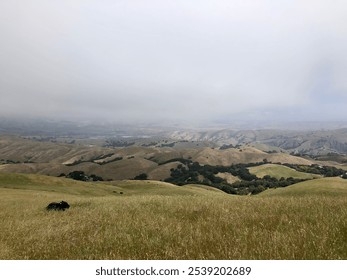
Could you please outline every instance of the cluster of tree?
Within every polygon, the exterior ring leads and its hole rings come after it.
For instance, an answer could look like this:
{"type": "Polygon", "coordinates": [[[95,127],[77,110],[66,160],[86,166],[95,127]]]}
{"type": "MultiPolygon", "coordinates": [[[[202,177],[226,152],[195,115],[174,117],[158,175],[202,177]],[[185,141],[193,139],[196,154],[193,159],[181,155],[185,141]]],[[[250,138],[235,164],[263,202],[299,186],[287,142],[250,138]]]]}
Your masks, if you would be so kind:
{"type": "Polygon", "coordinates": [[[182,160],[185,164],[180,164],[174,169],[170,169],[171,173],[169,178],[165,179],[165,181],[178,185],[183,185],[191,183],[208,185],[222,190],[228,193],[235,194],[239,194],[258,193],[266,189],[266,188],[286,186],[297,182],[299,181],[292,178],[285,179],[283,178],[279,184],[278,180],[269,176],[265,176],[262,180],[249,172],[248,167],[260,165],[264,164],[264,162],[245,164],[237,164],[229,166],[221,166],[201,165],[197,162],[193,162],[190,160],[182,160]],[[223,178],[216,176],[219,173],[229,173],[240,178],[242,181],[230,184],[223,178]]]}
{"type": "Polygon", "coordinates": [[[80,181],[104,181],[103,178],[94,174],[88,175],[83,171],[73,171],[66,175],[63,173],[58,176],[60,177],[64,177],[80,181]]]}
{"type": "Polygon", "coordinates": [[[22,162],[19,161],[6,159],[5,161],[5,159],[1,159],[0,162],[2,164],[18,164],[22,162]]]}
{"type": "Polygon", "coordinates": [[[134,180],[147,180],[148,179],[148,175],[146,173],[142,173],[134,177],[134,180]]]}
{"type": "MultiPolygon", "coordinates": [[[[266,159],[262,162],[243,164],[236,164],[229,166],[220,166],[202,165],[189,159],[175,158],[162,163],[163,164],[176,161],[181,162],[175,169],[170,169],[171,173],[169,178],[165,179],[165,181],[178,185],[183,185],[192,183],[199,184],[203,184],[215,187],[231,194],[257,194],[269,188],[285,187],[305,180],[302,179],[295,179],[291,177],[277,179],[268,175],[261,178],[259,178],[249,172],[248,168],[254,166],[262,165],[268,163],[266,159]],[[240,181],[230,184],[223,178],[216,176],[219,173],[228,173],[241,179],[240,181]]],[[[301,172],[316,174],[319,174],[325,177],[332,177],[339,176],[347,180],[347,173],[345,170],[330,166],[322,166],[315,164],[309,165],[287,164],[284,165],[301,172]]]]}
{"type": "Polygon", "coordinates": [[[323,175],[325,177],[331,177],[342,176],[347,173],[346,172],[345,170],[336,168],[337,167],[329,166],[323,166],[315,164],[309,165],[311,166],[305,165],[301,165],[285,163],[284,165],[291,168],[301,172],[323,175]]]}
{"type": "Polygon", "coordinates": [[[148,147],[155,146],[159,143],[157,142],[151,142],[149,143],[145,143],[140,146],[144,147],[148,147]]]}
{"type": "Polygon", "coordinates": [[[25,139],[29,139],[40,142],[50,142],[55,143],[57,142],[56,138],[51,136],[47,137],[39,137],[33,136],[35,137],[22,137],[25,139]]]}
{"type": "Polygon", "coordinates": [[[279,151],[274,150],[270,150],[266,152],[269,154],[279,153],[277,152],[279,151]]]}
{"type": "Polygon", "coordinates": [[[241,145],[237,145],[235,146],[232,144],[227,145],[229,144],[224,144],[218,149],[222,150],[233,149],[233,148],[237,149],[241,147],[241,145]]]}
{"type": "MultiPolygon", "coordinates": [[[[187,159],[176,159],[169,160],[181,162],[175,169],[171,169],[171,176],[164,181],[179,185],[183,185],[191,183],[203,184],[218,188],[227,193],[243,195],[246,194],[257,194],[269,188],[285,187],[305,180],[302,179],[296,179],[291,177],[278,179],[267,175],[262,178],[259,178],[249,172],[248,168],[254,166],[262,165],[267,163],[266,159],[262,162],[245,164],[236,164],[229,166],[221,166],[201,165],[197,162],[193,162],[187,159]],[[216,176],[219,173],[229,173],[241,179],[242,180],[230,184],[223,178],[216,176]]],[[[340,176],[347,179],[347,175],[346,171],[334,167],[313,165],[309,166],[290,164],[283,164],[298,171],[316,174],[320,174],[327,177],[336,176],[340,176]]]]}
{"type": "Polygon", "coordinates": [[[119,147],[126,147],[131,146],[135,144],[135,142],[128,142],[123,140],[111,139],[107,139],[105,142],[104,147],[110,147],[114,148],[119,147]]]}
{"type": "Polygon", "coordinates": [[[304,181],[304,179],[295,179],[291,177],[287,178],[281,177],[283,178],[279,179],[267,175],[260,179],[250,181],[246,181],[242,180],[229,185],[224,185],[220,187],[216,186],[225,192],[232,194],[237,194],[241,195],[248,194],[257,194],[267,189],[271,188],[284,187],[304,181]]]}

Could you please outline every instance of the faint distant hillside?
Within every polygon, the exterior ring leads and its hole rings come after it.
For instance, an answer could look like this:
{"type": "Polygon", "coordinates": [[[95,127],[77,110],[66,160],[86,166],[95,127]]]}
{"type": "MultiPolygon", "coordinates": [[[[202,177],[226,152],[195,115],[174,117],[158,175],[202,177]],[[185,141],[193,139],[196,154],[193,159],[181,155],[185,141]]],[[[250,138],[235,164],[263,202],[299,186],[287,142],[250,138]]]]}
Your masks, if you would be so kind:
{"type": "Polygon", "coordinates": [[[225,130],[187,131],[177,131],[170,133],[169,137],[180,140],[201,141],[213,141],[221,145],[230,144],[234,145],[255,144],[265,144],[270,151],[273,146],[284,150],[290,153],[296,154],[325,155],[333,153],[342,154],[347,154],[347,129],[343,129],[308,131],[297,131],[275,130],[245,130],[243,131],[225,130]]]}
{"type": "Polygon", "coordinates": [[[117,124],[105,121],[106,122],[98,122],[86,121],[80,122],[43,119],[18,119],[4,118],[0,117],[0,135],[34,136],[45,137],[70,137],[87,138],[96,137],[100,138],[111,137],[135,137],[158,136],[165,130],[161,127],[143,126],[139,125],[117,124]]]}
{"type": "Polygon", "coordinates": [[[101,142],[108,139],[104,145],[111,148],[129,146],[133,144],[146,147],[183,147],[187,148],[206,147],[232,147],[249,144],[263,151],[269,152],[274,151],[282,151],[296,155],[324,156],[328,155],[333,158],[324,158],[325,161],[330,159],[345,162],[347,158],[340,158],[336,156],[347,154],[347,128],[332,129],[332,127],[345,127],[344,123],[325,124],[329,129],[320,129],[325,125],[316,123],[283,124],[282,128],[278,129],[279,125],[268,125],[271,129],[244,129],[238,126],[232,126],[238,129],[215,127],[196,129],[189,129],[182,127],[166,125],[133,125],[105,123],[79,122],[43,120],[17,120],[0,118],[0,135],[12,135],[23,136],[41,141],[55,141],[68,143],[84,139],[93,140],[101,142]]]}

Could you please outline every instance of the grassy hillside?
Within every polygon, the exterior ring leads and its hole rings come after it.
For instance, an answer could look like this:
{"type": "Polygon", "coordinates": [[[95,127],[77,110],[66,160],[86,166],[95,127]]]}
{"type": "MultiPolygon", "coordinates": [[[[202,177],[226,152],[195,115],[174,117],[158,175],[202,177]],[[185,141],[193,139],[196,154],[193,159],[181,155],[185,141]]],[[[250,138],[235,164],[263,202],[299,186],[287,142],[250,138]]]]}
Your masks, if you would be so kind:
{"type": "Polygon", "coordinates": [[[249,168],[250,173],[255,175],[259,178],[262,178],[267,175],[279,179],[282,177],[287,178],[292,177],[298,179],[309,179],[320,178],[321,176],[319,175],[306,173],[297,171],[293,169],[282,165],[272,164],[264,164],[266,165],[262,165],[249,168]]]}
{"type": "MultiPolygon", "coordinates": [[[[150,181],[117,181],[105,183],[85,183],[66,179],[35,175],[0,174],[0,259],[347,259],[347,208],[347,193],[342,189],[340,196],[329,196],[321,197],[308,195],[293,198],[285,195],[244,196],[240,197],[228,195],[208,187],[193,185],[178,187],[166,183],[150,181]],[[47,212],[44,207],[50,202],[64,200],[72,206],[66,212],[47,212]]],[[[336,180],[327,183],[334,184],[341,181],[336,180]]]]}
{"type": "Polygon", "coordinates": [[[235,176],[232,175],[232,174],[225,172],[220,172],[216,174],[216,176],[226,180],[229,184],[233,184],[235,182],[241,181],[239,177],[235,176]]]}
{"type": "Polygon", "coordinates": [[[251,163],[262,162],[265,158],[268,162],[272,162],[289,163],[296,164],[311,165],[312,161],[302,158],[294,156],[284,153],[277,153],[269,154],[255,148],[247,146],[243,146],[240,148],[233,148],[224,150],[220,150],[209,148],[205,148],[197,151],[192,157],[193,161],[196,161],[203,164],[228,166],[232,164],[243,163],[251,163]]]}
{"type": "Polygon", "coordinates": [[[146,180],[146,181],[127,180],[104,182],[85,182],[64,178],[60,178],[48,176],[31,174],[0,174],[0,188],[9,189],[19,189],[27,191],[41,191],[67,195],[98,196],[110,196],[119,195],[121,191],[124,196],[135,195],[194,195],[203,193],[203,189],[197,185],[194,189],[191,184],[190,187],[186,188],[163,182],[146,180]]]}
{"type": "Polygon", "coordinates": [[[307,181],[298,183],[284,188],[270,189],[263,192],[258,195],[262,197],[277,196],[285,197],[288,196],[292,196],[301,197],[305,196],[309,197],[314,196],[322,196],[327,197],[325,196],[342,197],[347,196],[347,180],[337,177],[333,177],[331,178],[324,178],[312,180],[307,181]]]}
{"type": "MultiPolygon", "coordinates": [[[[39,174],[54,176],[58,176],[63,173],[67,174],[74,171],[83,171],[89,175],[94,174],[100,176],[106,180],[110,179],[112,180],[131,179],[142,173],[148,174],[148,178],[155,180],[163,180],[170,177],[170,170],[177,167],[179,163],[174,161],[180,158],[189,159],[203,164],[228,166],[232,164],[256,162],[261,162],[265,159],[269,162],[275,162],[301,164],[313,164],[309,160],[283,153],[267,153],[253,147],[245,146],[238,148],[233,148],[222,150],[190,145],[184,148],[186,143],[182,143],[181,147],[148,147],[136,146],[109,148],[99,146],[80,143],[69,144],[65,143],[56,143],[40,141],[36,141],[13,136],[0,136],[0,173],[16,173],[39,174]]],[[[229,182],[236,179],[228,178],[229,182]]]]}

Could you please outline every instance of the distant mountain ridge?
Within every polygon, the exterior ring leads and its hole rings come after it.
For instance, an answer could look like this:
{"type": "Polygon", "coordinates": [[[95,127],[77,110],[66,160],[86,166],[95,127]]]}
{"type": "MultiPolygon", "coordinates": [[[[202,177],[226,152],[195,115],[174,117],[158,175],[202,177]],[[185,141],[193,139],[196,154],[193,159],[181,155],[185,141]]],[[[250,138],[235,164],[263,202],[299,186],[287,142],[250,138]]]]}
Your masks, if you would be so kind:
{"type": "MultiPolygon", "coordinates": [[[[317,156],[332,154],[347,154],[347,124],[343,122],[327,123],[301,122],[303,123],[284,123],[282,127],[278,124],[267,125],[268,129],[242,129],[253,126],[247,125],[242,126],[236,124],[233,126],[208,126],[208,128],[188,128],[177,126],[148,124],[150,125],[141,125],[102,123],[62,121],[40,120],[15,120],[0,118],[0,135],[11,135],[36,137],[38,139],[48,139],[65,138],[67,142],[76,139],[100,139],[115,138],[119,143],[125,139],[129,140],[148,139],[159,142],[164,139],[170,141],[162,145],[172,145],[171,141],[184,141],[209,142],[211,143],[204,146],[216,147],[220,147],[224,145],[241,145],[250,144],[265,151],[271,151],[271,149],[279,149],[293,154],[317,156]],[[263,145],[262,148],[258,145],[263,145]]],[[[267,126],[259,124],[254,124],[254,128],[267,126]]]]}
{"type": "Polygon", "coordinates": [[[223,129],[224,130],[188,131],[176,131],[168,134],[168,137],[179,140],[198,141],[212,141],[218,143],[219,145],[228,144],[236,145],[253,144],[264,144],[270,147],[276,147],[285,150],[290,153],[298,154],[321,155],[325,155],[330,153],[347,154],[347,128],[342,129],[328,130],[304,131],[268,130],[248,130],[238,131],[223,129]]]}

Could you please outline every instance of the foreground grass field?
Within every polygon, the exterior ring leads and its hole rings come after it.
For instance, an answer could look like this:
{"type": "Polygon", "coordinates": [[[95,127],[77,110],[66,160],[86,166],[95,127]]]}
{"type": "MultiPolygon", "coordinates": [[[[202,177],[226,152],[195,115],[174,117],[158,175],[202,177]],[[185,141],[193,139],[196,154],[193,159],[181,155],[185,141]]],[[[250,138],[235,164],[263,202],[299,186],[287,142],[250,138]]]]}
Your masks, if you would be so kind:
{"type": "Polygon", "coordinates": [[[317,180],[319,190],[312,194],[296,195],[298,190],[308,188],[299,184],[287,188],[264,192],[261,196],[231,196],[207,187],[193,186],[179,187],[159,182],[120,181],[100,184],[86,183],[60,178],[32,175],[0,174],[0,259],[347,259],[347,180],[336,179],[332,181],[321,179],[317,180]],[[67,200],[72,207],[64,212],[46,212],[45,207],[49,202],[67,200]],[[281,194],[285,190],[291,190],[292,194],[281,194]],[[330,188],[338,181],[338,188],[330,188]]]}

